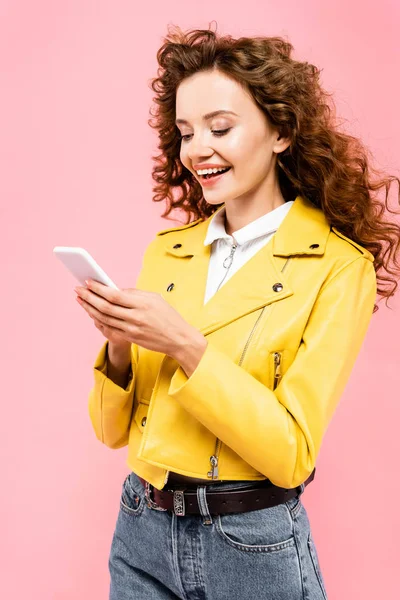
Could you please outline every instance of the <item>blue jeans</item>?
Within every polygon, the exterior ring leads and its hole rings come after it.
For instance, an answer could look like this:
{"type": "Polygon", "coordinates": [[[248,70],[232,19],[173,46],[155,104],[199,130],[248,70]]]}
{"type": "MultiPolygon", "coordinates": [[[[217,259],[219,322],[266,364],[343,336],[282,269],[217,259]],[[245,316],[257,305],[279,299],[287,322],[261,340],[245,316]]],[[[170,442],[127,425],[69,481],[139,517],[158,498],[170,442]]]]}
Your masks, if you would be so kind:
{"type": "Polygon", "coordinates": [[[202,514],[178,516],[169,511],[160,511],[148,507],[143,486],[135,473],[131,472],[123,482],[119,511],[109,557],[110,585],[109,600],[167,600],[171,599],[192,600],[247,600],[254,597],[267,600],[326,600],[327,597],[307,514],[301,500],[301,494],[290,500],[277,506],[241,513],[211,516],[208,511],[206,491],[214,488],[225,489],[249,485],[244,483],[216,483],[196,488],[202,514]]]}

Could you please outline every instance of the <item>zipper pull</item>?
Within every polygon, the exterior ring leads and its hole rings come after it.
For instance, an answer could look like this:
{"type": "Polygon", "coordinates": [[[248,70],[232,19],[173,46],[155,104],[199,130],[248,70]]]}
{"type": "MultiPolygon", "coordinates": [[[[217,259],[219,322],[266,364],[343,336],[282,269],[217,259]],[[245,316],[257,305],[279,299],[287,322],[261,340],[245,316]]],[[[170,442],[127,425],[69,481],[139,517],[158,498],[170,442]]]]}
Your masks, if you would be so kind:
{"type": "Polygon", "coordinates": [[[218,477],[218,458],[214,455],[210,457],[210,461],[212,469],[207,474],[207,476],[212,478],[213,479],[219,478],[218,477]]]}
{"type": "Polygon", "coordinates": [[[275,367],[274,372],[274,385],[273,389],[275,389],[281,378],[281,354],[275,351],[274,356],[274,363],[275,367]]]}
{"type": "Polygon", "coordinates": [[[223,262],[223,266],[228,269],[231,265],[233,258],[234,253],[237,247],[237,244],[234,243],[231,248],[231,250],[230,255],[226,258],[225,258],[223,262]]]}

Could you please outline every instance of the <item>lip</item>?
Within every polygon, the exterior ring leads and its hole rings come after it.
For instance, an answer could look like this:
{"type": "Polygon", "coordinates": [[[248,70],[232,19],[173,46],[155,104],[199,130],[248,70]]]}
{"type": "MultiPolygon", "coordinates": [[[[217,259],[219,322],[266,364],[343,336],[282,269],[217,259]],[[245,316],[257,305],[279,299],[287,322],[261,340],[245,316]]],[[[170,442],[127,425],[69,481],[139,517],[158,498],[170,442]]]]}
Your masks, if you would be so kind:
{"type": "Polygon", "coordinates": [[[225,174],[229,173],[231,169],[227,172],[221,173],[222,174],[212,177],[214,178],[208,179],[204,179],[200,177],[200,183],[202,187],[209,187],[215,184],[222,179],[222,178],[225,174]]]}

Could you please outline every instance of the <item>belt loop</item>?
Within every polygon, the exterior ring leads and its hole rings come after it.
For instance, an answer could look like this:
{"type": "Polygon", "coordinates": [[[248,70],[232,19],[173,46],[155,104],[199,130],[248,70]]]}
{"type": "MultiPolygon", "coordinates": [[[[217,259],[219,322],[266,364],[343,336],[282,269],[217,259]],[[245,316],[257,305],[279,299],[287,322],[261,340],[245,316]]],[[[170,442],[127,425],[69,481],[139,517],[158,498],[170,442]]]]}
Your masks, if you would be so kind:
{"type": "Polygon", "coordinates": [[[197,497],[200,513],[203,519],[203,525],[210,525],[213,523],[212,519],[207,502],[206,497],[207,486],[197,486],[197,497]]]}
{"type": "Polygon", "coordinates": [[[301,485],[300,483],[300,486],[297,486],[300,488],[299,495],[300,495],[304,492],[305,486],[304,481],[301,485]]]}

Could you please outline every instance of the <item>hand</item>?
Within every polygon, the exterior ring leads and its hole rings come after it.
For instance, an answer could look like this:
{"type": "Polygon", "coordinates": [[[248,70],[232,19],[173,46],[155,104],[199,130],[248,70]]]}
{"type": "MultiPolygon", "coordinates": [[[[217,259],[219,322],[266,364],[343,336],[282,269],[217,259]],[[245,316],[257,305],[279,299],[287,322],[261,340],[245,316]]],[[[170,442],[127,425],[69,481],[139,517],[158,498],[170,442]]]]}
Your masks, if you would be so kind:
{"type": "Polygon", "coordinates": [[[109,341],[120,345],[135,343],[145,348],[176,357],[191,337],[201,335],[199,331],[186,322],[176,310],[167,303],[160,294],[132,288],[120,290],[116,290],[93,280],[87,282],[88,288],[77,286],[75,290],[81,300],[81,305],[93,320],[96,326],[109,341]]]}

